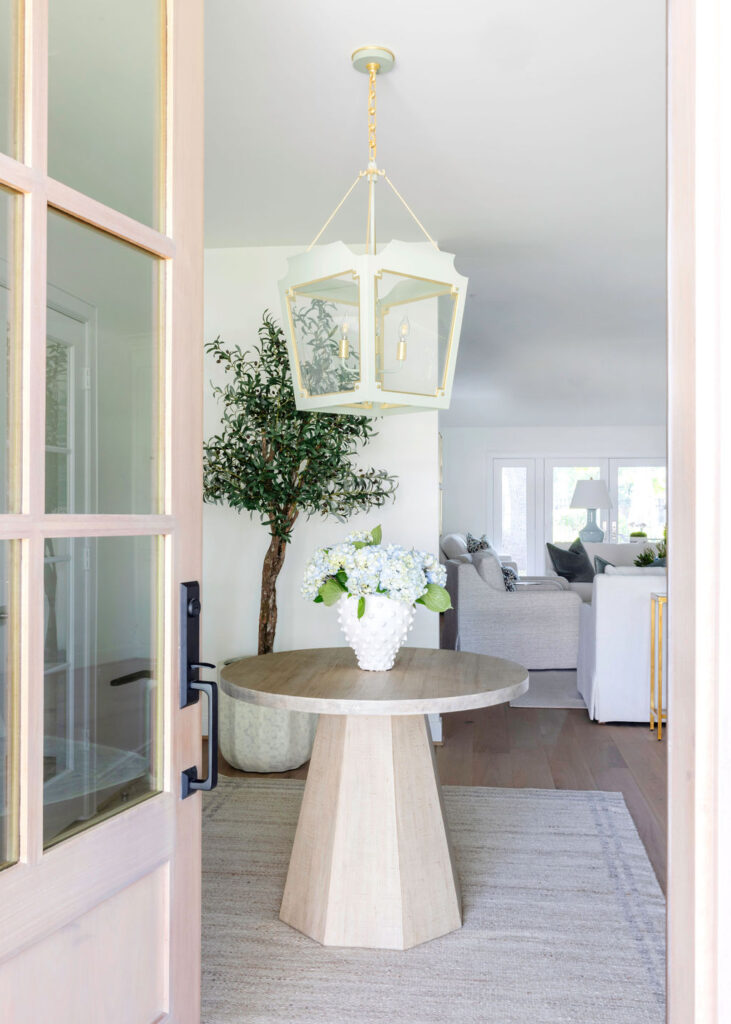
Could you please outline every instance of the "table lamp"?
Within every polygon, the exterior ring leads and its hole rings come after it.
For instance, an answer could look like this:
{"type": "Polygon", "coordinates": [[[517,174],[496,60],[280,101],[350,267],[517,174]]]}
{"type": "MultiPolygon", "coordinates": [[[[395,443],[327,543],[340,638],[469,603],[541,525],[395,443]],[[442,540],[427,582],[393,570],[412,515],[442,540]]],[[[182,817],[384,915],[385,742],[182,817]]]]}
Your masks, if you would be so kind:
{"type": "Polygon", "coordinates": [[[613,505],[605,481],[589,479],[577,481],[570,507],[587,509],[587,523],[579,533],[579,538],[584,542],[600,543],[604,540],[604,532],[596,523],[596,510],[601,509],[610,509],[613,505]]]}

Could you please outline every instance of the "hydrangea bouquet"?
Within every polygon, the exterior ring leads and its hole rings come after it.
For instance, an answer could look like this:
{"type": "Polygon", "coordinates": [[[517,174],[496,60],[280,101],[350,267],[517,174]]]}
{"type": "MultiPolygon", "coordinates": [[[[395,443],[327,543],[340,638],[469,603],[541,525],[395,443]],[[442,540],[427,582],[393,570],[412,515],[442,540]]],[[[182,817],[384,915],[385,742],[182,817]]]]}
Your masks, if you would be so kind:
{"type": "Polygon", "coordinates": [[[420,604],[432,611],[441,612],[451,608],[450,597],[444,585],[446,581],[446,569],[433,554],[392,544],[381,545],[382,529],[379,525],[371,531],[355,531],[338,545],[317,549],[306,568],[302,591],[303,597],[329,606],[334,604],[345,595],[358,598],[357,618],[364,617],[368,595],[380,595],[409,606],[420,604]]]}
{"type": "Polygon", "coordinates": [[[302,591],[304,597],[329,606],[338,603],[338,618],[346,639],[354,650],[361,670],[385,671],[391,668],[413,622],[415,607],[418,603],[437,613],[451,608],[450,597],[445,588],[446,570],[432,554],[396,545],[381,545],[382,532],[380,526],[372,530],[352,533],[341,544],[317,550],[307,566],[302,591]]]}

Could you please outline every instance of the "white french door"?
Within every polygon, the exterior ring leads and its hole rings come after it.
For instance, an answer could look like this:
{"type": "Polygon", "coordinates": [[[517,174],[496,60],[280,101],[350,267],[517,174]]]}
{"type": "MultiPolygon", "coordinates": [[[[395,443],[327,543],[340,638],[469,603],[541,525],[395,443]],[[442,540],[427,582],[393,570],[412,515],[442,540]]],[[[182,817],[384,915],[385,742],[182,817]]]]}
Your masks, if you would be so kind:
{"type": "Polygon", "coordinates": [[[179,708],[178,625],[180,582],[200,578],[202,313],[203,91],[203,0],[0,0],[0,461],[0,1018],[13,1024],[143,1024],[200,1021],[200,796],[181,799],[181,772],[200,762],[200,708],[179,708]]]}

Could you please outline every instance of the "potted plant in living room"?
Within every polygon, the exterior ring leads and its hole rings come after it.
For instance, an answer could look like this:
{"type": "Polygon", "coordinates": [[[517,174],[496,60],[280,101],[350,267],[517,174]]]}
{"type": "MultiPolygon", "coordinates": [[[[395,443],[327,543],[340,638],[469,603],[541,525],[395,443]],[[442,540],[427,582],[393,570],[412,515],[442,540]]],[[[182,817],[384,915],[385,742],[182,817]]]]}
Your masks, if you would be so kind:
{"type": "MultiPolygon", "coordinates": [[[[222,407],[220,431],[204,444],[204,500],[259,515],[271,538],[262,566],[259,609],[258,654],[264,655],[274,650],[277,621],[277,583],[299,514],[329,516],[345,521],[354,514],[381,507],[394,496],[398,481],[384,470],[357,468],[354,458],[376,433],[369,418],[297,411],[293,391],[285,337],[280,326],[265,311],[259,333],[259,344],[252,351],[228,346],[219,337],[205,347],[228,376],[225,384],[212,388],[222,407]]],[[[282,771],[308,760],[315,730],[315,716],[262,708],[229,699],[221,692],[220,745],[225,759],[237,767],[254,771],[282,771]]],[[[313,302],[312,315],[322,321],[320,344],[337,347],[337,331],[326,304],[313,302]]]]}

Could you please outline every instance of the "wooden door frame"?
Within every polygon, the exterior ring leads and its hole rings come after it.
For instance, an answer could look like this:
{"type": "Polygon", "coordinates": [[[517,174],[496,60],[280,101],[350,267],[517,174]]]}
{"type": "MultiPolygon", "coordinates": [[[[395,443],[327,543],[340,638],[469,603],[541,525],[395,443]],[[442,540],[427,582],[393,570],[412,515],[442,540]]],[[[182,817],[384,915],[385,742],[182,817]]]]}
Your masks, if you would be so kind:
{"type": "Polygon", "coordinates": [[[723,514],[728,508],[731,420],[729,416],[729,317],[731,222],[730,208],[731,84],[727,55],[731,44],[731,21],[726,0],[668,0],[668,378],[669,668],[672,693],[669,732],[668,937],[668,1021],[672,1024],[720,1024],[731,1019],[731,888],[728,878],[731,855],[731,760],[729,754],[731,644],[729,531],[724,529],[723,514]]]}

